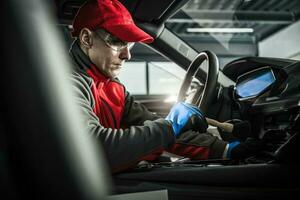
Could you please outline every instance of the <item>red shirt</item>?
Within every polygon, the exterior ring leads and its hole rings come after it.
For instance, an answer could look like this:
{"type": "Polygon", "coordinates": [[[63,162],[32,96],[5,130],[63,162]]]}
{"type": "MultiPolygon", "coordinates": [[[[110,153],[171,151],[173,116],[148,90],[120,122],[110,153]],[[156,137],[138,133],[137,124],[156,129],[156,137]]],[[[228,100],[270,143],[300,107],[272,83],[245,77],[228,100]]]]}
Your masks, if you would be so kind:
{"type": "Polygon", "coordinates": [[[122,117],[124,111],[125,101],[125,90],[122,84],[121,84],[116,81],[104,76],[99,71],[95,66],[90,66],[92,67],[85,72],[92,77],[94,81],[91,88],[93,95],[95,99],[95,105],[93,109],[94,112],[98,117],[102,125],[107,128],[119,129],[122,117]]]}

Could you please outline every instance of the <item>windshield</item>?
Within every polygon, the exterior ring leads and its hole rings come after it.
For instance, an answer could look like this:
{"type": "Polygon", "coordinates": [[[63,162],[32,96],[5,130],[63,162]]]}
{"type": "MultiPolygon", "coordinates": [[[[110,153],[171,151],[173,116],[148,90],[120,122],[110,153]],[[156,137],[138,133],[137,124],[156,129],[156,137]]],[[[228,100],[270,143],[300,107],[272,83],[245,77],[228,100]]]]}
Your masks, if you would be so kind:
{"type": "Polygon", "coordinates": [[[259,56],[268,57],[287,58],[300,60],[300,50],[299,46],[300,40],[300,22],[298,21],[300,10],[300,1],[296,0],[236,0],[232,1],[228,0],[191,0],[177,13],[167,21],[167,27],[198,51],[210,50],[216,53],[219,57],[221,69],[227,63],[237,58],[248,56],[259,56]]]}

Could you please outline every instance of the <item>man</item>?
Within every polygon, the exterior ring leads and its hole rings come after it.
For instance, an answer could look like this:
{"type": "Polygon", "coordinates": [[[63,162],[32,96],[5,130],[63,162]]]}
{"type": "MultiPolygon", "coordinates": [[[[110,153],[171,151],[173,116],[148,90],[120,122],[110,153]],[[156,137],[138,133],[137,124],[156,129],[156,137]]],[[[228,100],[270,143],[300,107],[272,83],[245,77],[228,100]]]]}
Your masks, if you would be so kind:
{"type": "Polygon", "coordinates": [[[168,116],[164,119],[150,112],[142,105],[134,101],[123,85],[116,79],[125,61],[131,58],[130,49],[134,42],[150,43],[154,39],[135,25],[129,13],[123,5],[116,0],[95,0],[84,4],[79,10],[74,20],[72,36],[76,38],[70,50],[71,55],[75,63],[75,69],[72,79],[74,83],[74,89],[77,95],[76,101],[80,106],[89,133],[95,137],[104,147],[112,171],[117,172],[131,167],[142,160],[154,160],[165,150],[178,155],[189,157],[193,159],[202,159],[227,157],[229,153],[238,143],[228,143],[206,133],[207,125],[205,118],[197,108],[186,103],[177,103],[171,110],[168,116]]]}

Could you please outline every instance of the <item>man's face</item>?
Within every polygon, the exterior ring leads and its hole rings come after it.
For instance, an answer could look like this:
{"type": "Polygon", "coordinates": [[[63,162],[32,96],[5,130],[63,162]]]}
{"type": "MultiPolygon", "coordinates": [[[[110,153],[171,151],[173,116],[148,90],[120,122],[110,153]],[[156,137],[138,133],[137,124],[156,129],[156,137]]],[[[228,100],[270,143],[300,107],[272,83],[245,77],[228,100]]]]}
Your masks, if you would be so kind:
{"type": "Polygon", "coordinates": [[[92,43],[91,47],[87,52],[90,59],[103,74],[108,77],[111,78],[118,76],[125,61],[131,59],[130,48],[131,44],[126,43],[121,41],[109,34],[100,30],[92,32],[92,43]]]}

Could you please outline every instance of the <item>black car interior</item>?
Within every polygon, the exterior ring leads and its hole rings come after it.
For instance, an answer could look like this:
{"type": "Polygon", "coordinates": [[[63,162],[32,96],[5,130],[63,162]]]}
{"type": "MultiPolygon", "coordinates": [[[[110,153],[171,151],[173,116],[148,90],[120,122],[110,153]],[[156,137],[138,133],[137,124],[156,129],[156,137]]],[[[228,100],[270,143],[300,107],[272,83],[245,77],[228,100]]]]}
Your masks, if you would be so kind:
{"type": "MultiPolygon", "coordinates": [[[[65,78],[67,71],[61,71],[61,66],[70,66],[70,61],[64,51],[66,42],[56,27],[63,27],[66,32],[77,10],[84,0],[66,0],[44,1],[37,3],[33,0],[21,1],[11,0],[5,2],[1,9],[1,17],[4,22],[3,37],[1,37],[3,66],[0,80],[2,85],[0,124],[0,185],[4,186],[3,199],[106,199],[107,195],[161,190],[168,189],[168,199],[282,199],[293,195],[299,196],[300,186],[299,153],[300,135],[300,62],[295,60],[249,56],[234,60],[223,67],[219,73],[218,59],[215,53],[210,51],[199,51],[185,43],[183,39],[171,31],[172,25],[164,23],[172,16],[178,17],[183,14],[176,11],[188,2],[188,0],[121,0],[132,13],[138,25],[157,39],[149,46],[187,70],[191,70],[180,90],[181,98],[184,99],[184,92],[189,86],[193,74],[205,84],[206,89],[193,100],[211,117],[223,122],[232,118],[251,121],[253,136],[264,141],[264,147],[258,155],[239,161],[227,159],[173,162],[168,160],[138,165],[133,169],[111,176],[101,153],[103,150],[82,134],[76,115],[76,107],[63,102],[73,102],[68,95],[68,83],[65,78]],[[240,88],[249,87],[263,75],[268,74],[271,79],[263,88],[251,94],[244,94],[242,89],[237,89],[236,85],[228,87],[216,78],[221,73],[233,82],[241,84],[240,88]],[[209,64],[208,72],[196,69],[204,60],[208,60],[209,64]],[[206,110],[207,106],[213,108],[206,110]]],[[[274,30],[284,28],[276,26],[274,30]]],[[[295,18],[300,15],[296,11],[295,18]]],[[[248,12],[250,17],[255,15],[248,12]]]]}
{"type": "Polygon", "coordinates": [[[88,137],[83,134],[78,118],[77,110],[72,103],[70,88],[66,77],[70,64],[61,39],[53,22],[54,18],[49,11],[49,5],[44,1],[30,1],[4,1],[1,7],[1,17],[3,21],[3,31],[1,36],[2,62],[1,83],[0,128],[0,173],[1,199],[102,199],[110,192],[110,181],[101,152],[88,137]]]}

